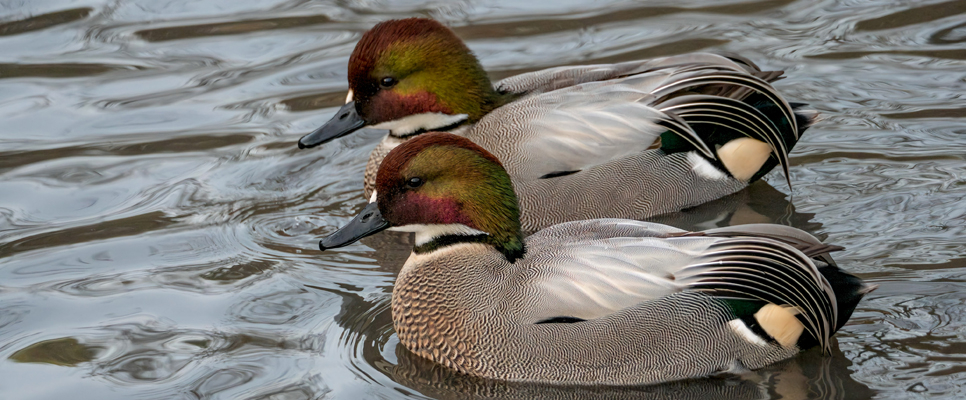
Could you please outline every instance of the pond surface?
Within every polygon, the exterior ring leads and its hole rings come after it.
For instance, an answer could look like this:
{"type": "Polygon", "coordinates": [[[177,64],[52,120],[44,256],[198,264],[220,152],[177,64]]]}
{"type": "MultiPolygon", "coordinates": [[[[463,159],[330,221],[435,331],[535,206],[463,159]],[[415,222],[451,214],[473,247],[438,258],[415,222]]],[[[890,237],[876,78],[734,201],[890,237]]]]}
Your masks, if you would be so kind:
{"type": "Polygon", "coordinates": [[[0,397],[7,399],[100,399],[517,398],[848,399],[963,398],[966,394],[966,99],[966,2],[959,0],[725,1],[669,0],[551,1],[59,0],[0,0],[0,397]],[[823,115],[792,152],[792,192],[776,172],[745,191],[702,207],[656,220],[692,229],[763,221],[794,225],[848,249],[836,256],[842,266],[881,286],[859,306],[829,357],[812,350],[798,358],[740,377],[722,377],[641,388],[586,388],[510,385],[456,376],[401,349],[392,330],[389,305],[394,278],[412,246],[407,234],[384,233],[337,251],[318,252],[318,239],[348,221],[364,204],[361,179],[368,153],[383,133],[369,130],[310,151],[296,149],[297,138],[328,120],[345,97],[347,58],[362,32],[380,20],[417,15],[435,17],[454,27],[496,78],[551,66],[632,60],[702,50],[739,53],[769,69],[784,69],[788,77],[776,84],[791,101],[808,103],[823,115]]]}

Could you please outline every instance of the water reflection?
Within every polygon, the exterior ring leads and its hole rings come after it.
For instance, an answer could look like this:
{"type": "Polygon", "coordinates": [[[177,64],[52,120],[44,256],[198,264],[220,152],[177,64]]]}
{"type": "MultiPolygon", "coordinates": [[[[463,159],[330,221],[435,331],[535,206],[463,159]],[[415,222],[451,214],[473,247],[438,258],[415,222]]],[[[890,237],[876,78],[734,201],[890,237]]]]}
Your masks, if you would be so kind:
{"type": "Polygon", "coordinates": [[[23,363],[43,363],[62,366],[76,366],[81,363],[92,361],[97,353],[101,350],[99,347],[81,345],[76,338],[69,337],[42,341],[32,344],[13,353],[8,359],[23,363]]]}
{"type": "Polygon", "coordinates": [[[46,340],[32,344],[14,353],[9,359],[21,363],[39,363],[80,368],[90,375],[100,377],[119,385],[154,385],[164,381],[189,379],[193,386],[193,391],[210,394],[229,389],[236,390],[245,383],[263,383],[265,395],[295,390],[305,393],[325,392],[325,385],[311,386],[311,381],[294,384],[279,385],[271,376],[289,371],[292,367],[283,367],[281,371],[271,371],[277,354],[288,352],[308,353],[317,352],[322,342],[316,337],[281,339],[273,335],[235,334],[198,330],[173,329],[170,325],[161,321],[144,321],[104,327],[80,339],[71,337],[46,340]],[[237,360],[229,367],[221,367],[219,360],[228,357],[237,360]]]}
{"type": "Polygon", "coordinates": [[[761,223],[769,223],[791,226],[804,230],[821,237],[822,224],[813,220],[816,214],[797,212],[793,203],[789,200],[789,196],[763,181],[758,181],[741,191],[714,201],[674,213],[653,217],[648,220],[688,230],[696,231],[728,226],[761,223]]]}
{"type": "Polygon", "coordinates": [[[966,6],[963,2],[954,0],[935,4],[921,6],[903,10],[879,17],[858,22],[854,28],[858,31],[870,31],[891,29],[935,21],[955,15],[966,13],[966,6]]]}
{"type": "Polygon", "coordinates": [[[862,399],[871,398],[874,392],[864,385],[850,378],[849,367],[851,363],[836,346],[829,357],[817,351],[806,352],[797,358],[739,376],[725,376],[648,386],[626,387],[589,387],[542,385],[501,382],[463,376],[415,355],[399,345],[395,353],[399,363],[390,371],[395,380],[428,396],[441,399],[472,398],[541,399],[753,399],[777,398],[795,400],[814,399],[862,399]]]}
{"type": "Polygon", "coordinates": [[[124,70],[129,70],[137,67],[127,66],[104,64],[76,64],[50,63],[42,64],[0,63],[0,79],[5,79],[29,77],[64,78],[71,78],[97,75],[124,70]]]}
{"type": "Polygon", "coordinates": [[[248,20],[183,26],[175,26],[163,28],[155,28],[138,31],[134,33],[146,41],[162,41],[222,35],[231,35],[278,29],[290,29],[296,27],[318,25],[332,21],[324,15],[304,16],[248,20]]]}
{"type": "Polygon", "coordinates": [[[27,18],[0,23],[0,36],[14,35],[38,30],[47,29],[62,24],[68,23],[83,19],[89,16],[94,10],[88,7],[70,9],[44,14],[31,16],[27,18]]]}

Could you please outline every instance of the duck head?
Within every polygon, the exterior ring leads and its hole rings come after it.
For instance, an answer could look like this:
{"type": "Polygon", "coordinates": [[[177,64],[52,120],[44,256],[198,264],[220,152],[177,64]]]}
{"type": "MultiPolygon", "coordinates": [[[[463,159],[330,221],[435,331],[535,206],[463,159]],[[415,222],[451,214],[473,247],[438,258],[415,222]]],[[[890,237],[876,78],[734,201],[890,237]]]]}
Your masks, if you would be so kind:
{"type": "Polygon", "coordinates": [[[393,149],[382,162],[377,175],[376,188],[368,205],[351,222],[320,242],[321,250],[344,246],[387,228],[416,232],[416,253],[429,252],[448,245],[464,242],[488,243],[501,252],[508,261],[513,262],[525,253],[520,225],[518,204],[510,178],[500,162],[493,155],[467,139],[453,134],[434,132],[418,136],[393,149]]]}
{"type": "Polygon", "coordinates": [[[300,139],[299,148],[313,147],[365,127],[388,129],[393,136],[405,137],[433,130],[445,130],[467,122],[475,122],[492,109],[502,104],[506,95],[495,91],[484,70],[474,55],[452,31],[435,20],[420,18],[410,18],[379,23],[363,35],[350,57],[348,68],[349,92],[345,105],[325,125],[300,139]]]}

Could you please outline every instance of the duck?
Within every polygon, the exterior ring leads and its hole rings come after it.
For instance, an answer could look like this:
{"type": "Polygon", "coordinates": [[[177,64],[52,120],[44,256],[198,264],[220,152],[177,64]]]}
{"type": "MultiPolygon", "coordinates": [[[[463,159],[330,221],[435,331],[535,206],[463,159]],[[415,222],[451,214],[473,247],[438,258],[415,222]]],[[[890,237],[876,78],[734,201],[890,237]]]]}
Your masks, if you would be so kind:
{"type": "Polygon", "coordinates": [[[765,71],[741,56],[695,53],[622,63],[558,67],[521,74],[492,83],[477,58],[453,31],[433,19],[412,18],[380,22],[361,36],[348,62],[349,89],[346,102],[326,124],[298,140],[299,148],[312,148],[364,128],[388,130],[386,137],[372,150],[365,172],[364,187],[366,199],[374,191],[377,169],[390,149],[430,131],[444,131],[466,137],[496,156],[509,172],[521,202],[523,229],[529,232],[567,221],[601,218],[643,219],[695,206],[739,191],[780,164],[790,188],[788,153],[816,116],[785,100],[770,83],[782,77],[783,71],[765,71]]]}
{"type": "Polygon", "coordinates": [[[828,352],[833,334],[847,322],[860,299],[876,287],[839,268],[829,254],[843,248],[827,244],[796,228],[773,224],[742,225],[691,232],[651,222],[610,218],[575,221],[549,226],[526,237],[522,234],[519,204],[511,177],[496,156],[463,136],[441,132],[418,135],[390,151],[379,167],[372,199],[351,221],[319,242],[322,251],[344,246],[386,229],[415,233],[414,249],[398,274],[391,296],[392,321],[399,343],[414,354],[464,374],[495,380],[583,385],[639,385],[724,374],[739,374],[789,358],[807,348],[818,347],[828,352]]]}

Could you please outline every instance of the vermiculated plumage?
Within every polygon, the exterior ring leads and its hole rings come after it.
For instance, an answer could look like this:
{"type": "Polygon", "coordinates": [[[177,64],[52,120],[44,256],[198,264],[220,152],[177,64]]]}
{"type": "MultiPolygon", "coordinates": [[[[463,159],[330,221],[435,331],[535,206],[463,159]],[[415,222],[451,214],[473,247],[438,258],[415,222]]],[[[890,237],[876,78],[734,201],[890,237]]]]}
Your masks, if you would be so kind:
{"type": "Polygon", "coordinates": [[[586,384],[646,384],[757,368],[791,357],[804,348],[816,346],[829,350],[831,337],[845,322],[863,295],[874,289],[836,266],[829,253],[842,248],[822,243],[804,231],[782,225],[754,224],[690,232],[659,224],[623,219],[595,219],[554,224],[523,239],[519,209],[509,175],[498,159],[467,138],[445,133],[429,133],[413,138],[390,152],[378,170],[376,193],[357,218],[319,243],[322,250],[343,246],[387,227],[416,233],[414,251],[398,275],[392,298],[393,323],[401,344],[418,355],[467,374],[500,380],[586,384]]]}
{"type": "MultiPolygon", "coordinates": [[[[796,113],[763,78],[775,81],[781,72],[762,72],[752,63],[711,54],[698,53],[659,59],[608,65],[561,67],[510,77],[494,85],[501,92],[523,94],[517,99],[488,113],[478,123],[450,130],[477,143],[500,159],[510,174],[522,206],[524,230],[533,231],[559,222],[604,217],[639,219],[691,207],[740,190],[778,164],[787,165],[787,155],[809,117],[796,113]],[[734,179],[712,154],[716,146],[746,135],[772,144],[775,150],[769,162],[750,179],[734,179]],[[696,169],[697,157],[719,168],[721,175],[709,176],[696,169]],[[755,123],[728,123],[727,118],[748,120],[754,111],[761,119],[755,123]],[[734,102],[752,111],[734,111],[734,102]],[[702,111],[717,107],[714,117],[702,111]]],[[[389,135],[372,151],[365,175],[366,196],[371,195],[379,163],[389,150],[409,139],[389,135]]]]}
{"type": "MultiPolygon", "coordinates": [[[[393,292],[393,317],[400,342],[415,353],[466,373],[497,379],[592,384],[642,384],[758,368],[792,356],[802,349],[798,346],[783,347],[775,343],[751,343],[732,329],[728,322],[740,318],[726,301],[735,297],[720,290],[713,280],[734,266],[726,263],[717,268],[721,248],[767,246],[784,255],[767,259],[791,262],[782,270],[800,276],[795,283],[827,308],[840,296],[859,299],[865,287],[857,279],[759,231],[747,230],[725,235],[683,236],[685,232],[662,225],[631,221],[606,219],[559,224],[536,233],[525,240],[529,254],[511,265],[498,252],[481,244],[463,244],[428,255],[413,256],[402,269],[393,292]],[[819,271],[829,268],[856,281],[852,285],[831,288],[819,271]],[[537,324],[553,317],[577,317],[584,322],[537,324]]],[[[821,328],[807,333],[800,343],[825,343],[839,326],[833,312],[803,306],[802,322],[813,321],[821,328]]],[[[759,288],[766,297],[788,298],[795,288],[770,283],[759,288]]],[[[781,227],[781,231],[808,235],[793,228],[781,227]]],[[[852,309],[840,310],[846,320],[852,309]]],[[[758,270],[764,277],[775,273],[758,270]]]]}

